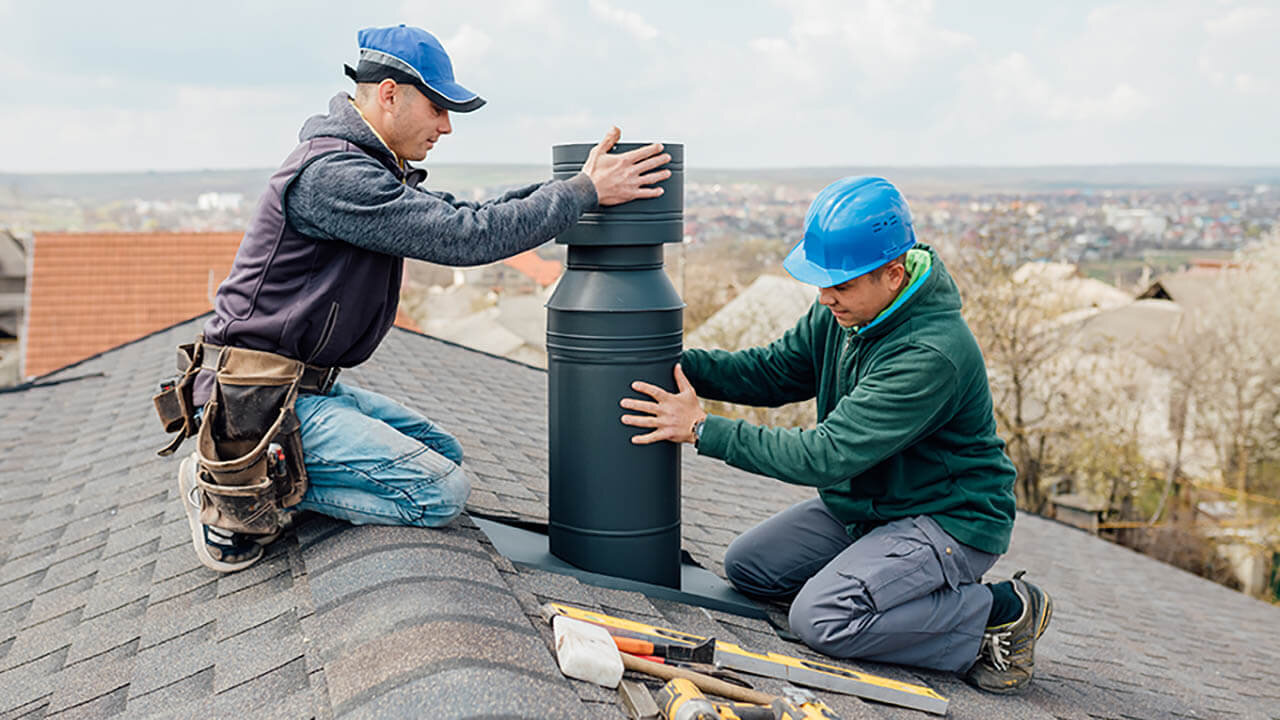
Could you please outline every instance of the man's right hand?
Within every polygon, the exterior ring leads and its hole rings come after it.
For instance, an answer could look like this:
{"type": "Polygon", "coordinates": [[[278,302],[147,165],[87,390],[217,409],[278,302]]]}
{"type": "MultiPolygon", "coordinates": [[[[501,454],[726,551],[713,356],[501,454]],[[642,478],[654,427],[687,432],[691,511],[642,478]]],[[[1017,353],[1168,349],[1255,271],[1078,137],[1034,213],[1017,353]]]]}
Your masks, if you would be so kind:
{"type": "Polygon", "coordinates": [[[672,173],[668,170],[656,170],[671,160],[670,154],[662,153],[663,145],[656,143],[623,153],[613,154],[608,153],[620,138],[621,130],[615,126],[608,131],[602,141],[592,148],[582,169],[590,178],[595,186],[598,205],[605,206],[616,205],[637,199],[654,198],[663,194],[663,188],[645,187],[669,178],[672,173]]]}

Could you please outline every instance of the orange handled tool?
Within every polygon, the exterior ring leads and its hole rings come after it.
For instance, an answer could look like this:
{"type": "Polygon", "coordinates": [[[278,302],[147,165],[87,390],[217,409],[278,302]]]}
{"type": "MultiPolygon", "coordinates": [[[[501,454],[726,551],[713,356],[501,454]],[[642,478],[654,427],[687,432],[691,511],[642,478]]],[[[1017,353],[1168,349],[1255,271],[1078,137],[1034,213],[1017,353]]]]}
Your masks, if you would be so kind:
{"type": "Polygon", "coordinates": [[[612,636],[615,644],[619,650],[633,655],[658,657],[656,656],[654,643],[633,638],[617,636],[612,636]]]}
{"type": "Polygon", "coordinates": [[[715,664],[715,638],[709,638],[695,646],[691,646],[672,644],[663,644],[621,635],[611,634],[616,645],[620,651],[635,655],[641,655],[658,657],[676,661],[709,664],[715,664]]]}

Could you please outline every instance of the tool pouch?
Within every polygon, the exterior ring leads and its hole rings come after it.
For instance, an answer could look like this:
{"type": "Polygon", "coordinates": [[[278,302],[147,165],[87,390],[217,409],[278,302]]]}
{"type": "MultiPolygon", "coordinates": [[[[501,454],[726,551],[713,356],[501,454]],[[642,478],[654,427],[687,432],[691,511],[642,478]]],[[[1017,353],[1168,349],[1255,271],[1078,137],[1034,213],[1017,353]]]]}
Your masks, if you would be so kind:
{"type": "Polygon", "coordinates": [[[196,409],[193,402],[193,391],[196,377],[201,369],[203,346],[202,340],[198,338],[196,342],[177,347],[177,368],[179,376],[161,383],[160,392],[153,396],[153,403],[166,433],[178,433],[169,444],[157,453],[163,457],[173,453],[185,439],[197,434],[199,422],[195,417],[196,409]]]}
{"type": "Polygon", "coordinates": [[[279,510],[298,504],[306,490],[307,480],[295,403],[305,364],[273,353],[223,346],[218,356],[215,382],[197,433],[197,486],[202,496],[200,522],[237,533],[270,534],[279,530],[279,510]]]}

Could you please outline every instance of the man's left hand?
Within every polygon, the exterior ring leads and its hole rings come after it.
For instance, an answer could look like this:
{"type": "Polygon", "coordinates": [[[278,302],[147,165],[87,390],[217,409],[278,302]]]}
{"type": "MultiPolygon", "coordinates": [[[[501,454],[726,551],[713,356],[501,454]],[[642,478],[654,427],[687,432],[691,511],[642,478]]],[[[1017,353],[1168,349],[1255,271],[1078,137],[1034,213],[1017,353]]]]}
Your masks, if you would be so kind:
{"type": "Polygon", "coordinates": [[[633,436],[630,441],[635,444],[649,444],[664,440],[679,443],[693,443],[696,439],[693,430],[695,424],[707,418],[691,385],[683,372],[678,363],[673,371],[678,392],[674,394],[654,385],[640,381],[632,382],[632,389],[653,398],[653,402],[625,397],[619,402],[622,408],[649,414],[645,415],[624,415],[620,418],[625,425],[654,429],[646,434],[633,436]]]}

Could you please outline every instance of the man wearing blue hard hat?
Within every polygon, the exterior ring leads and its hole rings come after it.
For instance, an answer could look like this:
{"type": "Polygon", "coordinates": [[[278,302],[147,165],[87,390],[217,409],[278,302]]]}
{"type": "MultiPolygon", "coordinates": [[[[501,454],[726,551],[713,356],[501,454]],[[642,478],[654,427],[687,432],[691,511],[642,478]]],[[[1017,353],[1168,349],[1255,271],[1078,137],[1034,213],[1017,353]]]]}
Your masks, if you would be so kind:
{"type": "Polygon", "coordinates": [[[1015,516],[1014,469],[997,434],[985,365],[979,347],[962,317],[959,291],[934,249],[916,241],[908,203],[893,185],[879,177],[848,177],[821,190],[807,213],[804,236],[783,262],[795,278],[820,288],[818,299],[794,327],[770,345],[734,352],[688,349],[676,371],[677,394],[640,382],[633,386],[654,400],[622,399],[621,407],[647,414],[623,415],[623,423],[652,430],[633,442],[693,442],[699,452],[743,469],[819,490],[817,497],[785,510],[736,538],[725,555],[725,574],[741,591],[769,598],[791,598],[790,629],[814,649],[835,657],[868,659],[963,673],[968,681],[991,692],[1012,693],[1025,689],[1034,671],[1034,644],[1051,619],[1052,603],[1045,591],[1016,575],[1009,581],[983,585],[980,578],[1008,548],[1015,516]],[[704,413],[697,396],[764,407],[817,398],[818,422],[813,429],[763,427],[704,413]]]}
{"type": "Polygon", "coordinates": [[[205,566],[221,572],[237,571],[255,563],[297,509],[312,510],[353,522],[431,527],[447,524],[462,511],[470,491],[459,441],[424,415],[382,395],[336,381],[339,372],[367,360],[390,329],[396,316],[404,257],[463,267],[493,262],[539,246],[573,225],[587,209],[661,195],[652,185],[670,176],[660,144],[609,155],[621,133],[612,127],[575,177],[530,185],[478,205],[421,187],[427,172],[412,166],[453,130],[451,114],[479,110],[486,102],[455,79],[451,60],[437,38],[422,29],[401,25],[360,30],[358,64],[345,70],[356,83],[354,96],[341,92],[330,100],[328,112],[305,121],[297,146],[270,179],[226,280],[217,291],[214,314],[195,343],[180,347],[181,380],[164,385],[154,401],[167,430],[178,434],[162,454],[172,453],[186,437],[197,436],[197,450],[181,464],[179,484],[197,555],[205,566]]]}

